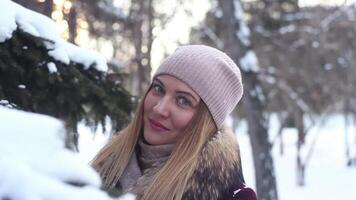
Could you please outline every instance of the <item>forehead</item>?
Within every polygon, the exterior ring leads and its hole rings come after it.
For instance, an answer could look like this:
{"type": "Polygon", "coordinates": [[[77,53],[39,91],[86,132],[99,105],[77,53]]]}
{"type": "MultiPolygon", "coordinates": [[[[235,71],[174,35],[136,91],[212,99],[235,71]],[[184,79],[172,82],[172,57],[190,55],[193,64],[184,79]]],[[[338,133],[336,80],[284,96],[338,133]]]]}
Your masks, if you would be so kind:
{"type": "Polygon", "coordinates": [[[154,80],[157,80],[163,83],[166,89],[170,89],[171,90],[188,92],[193,95],[199,99],[200,99],[198,94],[188,85],[184,82],[177,78],[173,76],[164,74],[165,75],[160,75],[155,78],[154,80]]]}

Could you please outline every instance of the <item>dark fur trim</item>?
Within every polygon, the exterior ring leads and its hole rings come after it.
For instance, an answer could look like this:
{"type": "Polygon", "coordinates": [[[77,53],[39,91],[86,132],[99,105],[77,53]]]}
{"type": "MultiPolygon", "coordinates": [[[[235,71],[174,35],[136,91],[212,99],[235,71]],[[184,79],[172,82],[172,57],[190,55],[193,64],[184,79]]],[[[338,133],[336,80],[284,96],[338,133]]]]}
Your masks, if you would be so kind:
{"type": "Polygon", "coordinates": [[[197,167],[187,184],[187,187],[183,196],[182,200],[217,200],[222,198],[229,190],[233,186],[240,182],[244,182],[241,167],[241,163],[239,149],[236,138],[232,132],[225,130],[223,133],[219,132],[207,143],[203,149],[198,162],[197,167]]]}

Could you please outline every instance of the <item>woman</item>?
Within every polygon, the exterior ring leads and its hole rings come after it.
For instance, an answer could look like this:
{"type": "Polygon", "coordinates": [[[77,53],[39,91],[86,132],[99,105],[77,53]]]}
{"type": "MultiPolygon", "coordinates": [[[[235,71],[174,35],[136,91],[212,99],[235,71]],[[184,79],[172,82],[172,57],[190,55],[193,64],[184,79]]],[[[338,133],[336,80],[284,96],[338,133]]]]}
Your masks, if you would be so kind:
{"type": "Polygon", "coordinates": [[[242,97],[243,92],[240,71],[234,62],[224,53],[216,49],[201,45],[191,45],[180,47],[162,63],[154,75],[152,84],[144,96],[138,107],[132,122],[106,145],[95,158],[92,164],[102,177],[104,188],[116,195],[128,192],[135,194],[139,200],[172,200],[189,199],[204,200],[227,199],[256,200],[256,194],[249,188],[245,187],[242,172],[238,145],[233,133],[222,128],[222,124],[227,115],[232,111],[242,97]]]}

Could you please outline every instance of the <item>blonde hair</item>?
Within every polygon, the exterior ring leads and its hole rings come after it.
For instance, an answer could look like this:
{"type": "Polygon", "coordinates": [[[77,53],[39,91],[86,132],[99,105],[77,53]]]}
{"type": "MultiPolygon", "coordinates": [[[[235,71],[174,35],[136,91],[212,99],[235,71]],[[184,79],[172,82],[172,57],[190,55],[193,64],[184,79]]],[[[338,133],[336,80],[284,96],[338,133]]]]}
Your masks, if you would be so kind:
{"type": "MultiPolygon", "coordinates": [[[[196,167],[199,155],[204,145],[217,131],[216,126],[205,104],[201,101],[193,118],[187,126],[178,140],[170,157],[163,167],[156,174],[151,182],[142,195],[141,200],[148,200],[152,199],[159,200],[180,200],[183,195],[189,179],[192,175],[196,167]]],[[[133,153],[140,134],[143,123],[143,99],[138,106],[136,113],[131,123],[106,145],[93,160],[92,165],[99,173],[103,180],[104,188],[108,189],[114,187],[127,165],[133,153]]]]}

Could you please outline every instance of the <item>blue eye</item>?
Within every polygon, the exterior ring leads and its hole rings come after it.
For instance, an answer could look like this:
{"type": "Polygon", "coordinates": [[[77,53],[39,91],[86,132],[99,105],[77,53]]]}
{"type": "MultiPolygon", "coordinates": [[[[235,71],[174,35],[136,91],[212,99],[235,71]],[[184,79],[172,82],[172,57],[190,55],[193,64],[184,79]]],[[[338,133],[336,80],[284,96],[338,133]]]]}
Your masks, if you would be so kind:
{"type": "Polygon", "coordinates": [[[191,103],[187,98],[183,97],[178,97],[178,104],[186,106],[190,106],[191,104],[191,103]]]}
{"type": "Polygon", "coordinates": [[[152,88],[155,93],[162,94],[164,92],[162,87],[161,86],[157,84],[153,84],[152,87],[152,88]]]}

